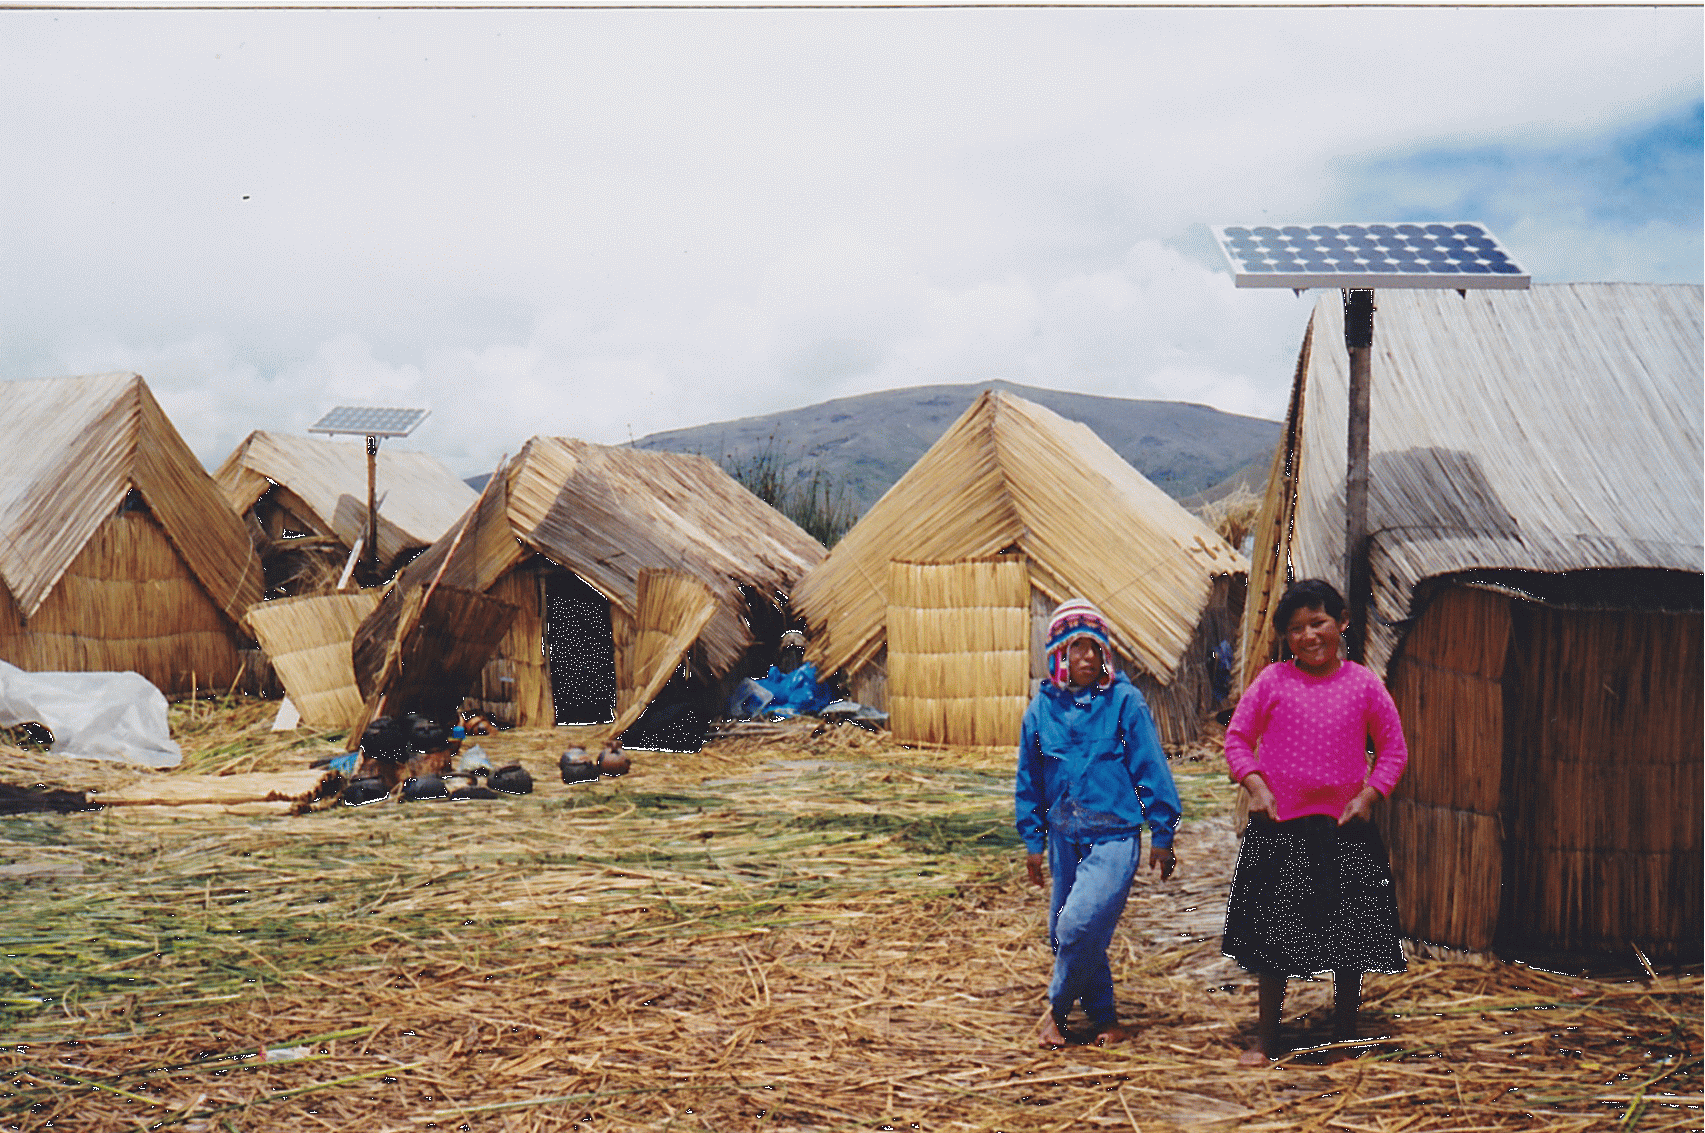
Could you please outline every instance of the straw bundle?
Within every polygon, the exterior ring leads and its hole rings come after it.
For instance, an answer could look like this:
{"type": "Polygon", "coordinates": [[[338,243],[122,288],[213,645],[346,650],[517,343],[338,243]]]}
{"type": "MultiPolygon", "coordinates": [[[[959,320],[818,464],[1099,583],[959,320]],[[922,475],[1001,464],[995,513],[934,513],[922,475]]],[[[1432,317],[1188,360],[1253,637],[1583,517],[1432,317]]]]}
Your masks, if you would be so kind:
{"type": "Polygon", "coordinates": [[[274,802],[285,804],[283,813],[312,802],[318,797],[332,773],[322,770],[305,770],[280,772],[256,772],[225,775],[188,774],[145,776],[128,785],[101,793],[94,799],[104,805],[121,807],[144,806],[228,805],[274,802]]]}
{"type": "Polygon", "coordinates": [[[1030,662],[1030,584],[1027,563],[1021,555],[954,563],[891,563],[888,572],[888,699],[891,732],[898,741],[966,746],[1016,746],[1028,693],[1030,662]]]}
{"type": "Polygon", "coordinates": [[[618,736],[634,724],[662,688],[715,612],[715,599],[707,587],[692,576],[675,571],[649,570],[640,571],[635,630],[625,648],[617,652],[617,714],[610,733],[618,736]]]}
{"type": "MultiPolygon", "coordinates": [[[[4,849],[37,872],[33,881],[5,880],[10,984],[1,1008],[4,1123],[86,1131],[236,1129],[644,1129],[1184,1129],[1477,1131],[1697,1127],[1701,984],[1697,972],[1613,970],[1603,978],[1567,978],[1516,965],[1477,966],[1413,957],[1408,974],[1367,978],[1362,1025],[1376,1054],[1335,1064],[1301,1052],[1267,1074],[1234,1065],[1255,1020],[1253,981],[1218,954],[1217,926],[1236,847],[1223,814],[1230,796],[1220,774],[1176,768],[1187,809],[1179,875],[1165,884],[1140,874],[1109,956],[1136,1039],[1117,1048],[1039,1051],[1030,1046],[1049,966],[1043,896],[1026,884],[1010,822],[1010,756],[894,750],[849,727],[858,745],[845,749],[790,733],[762,747],[711,744],[697,756],[646,757],[627,779],[568,788],[542,777],[537,796],[486,803],[390,805],[316,813],[284,823],[212,814],[191,824],[137,809],[11,823],[4,849]]],[[[1299,980],[1287,1003],[1285,1038],[1309,1048],[1327,1036],[1327,987],[1299,980]]],[[[556,730],[489,737],[494,761],[553,762],[564,735],[556,730]]]]}
{"type": "Polygon", "coordinates": [[[270,659],[305,724],[320,728],[349,728],[362,712],[364,702],[356,683],[351,657],[351,643],[356,629],[378,604],[378,595],[371,590],[347,593],[279,599],[259,604],[249,610],[249,623],[270,659]]]}

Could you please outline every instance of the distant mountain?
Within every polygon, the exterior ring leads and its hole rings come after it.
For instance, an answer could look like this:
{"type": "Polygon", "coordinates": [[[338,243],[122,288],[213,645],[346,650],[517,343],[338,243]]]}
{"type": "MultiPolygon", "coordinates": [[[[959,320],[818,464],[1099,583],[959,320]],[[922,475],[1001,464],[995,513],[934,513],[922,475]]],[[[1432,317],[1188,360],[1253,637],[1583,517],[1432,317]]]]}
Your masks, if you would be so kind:
{"type": "Polygon", "coordinates": [[[648,435],[634,442],[638,448],[701,454],[723,463],[744,464],[772,445],[795,476],[817,469],[842,484],[860,514],[917,461],[984,389],[998,389],[1036,402],[1067,418],[1087,424],[1113,449],[1173,498],[1211,499],[1240,483],[1263,480],[1284,426],[1279,422],[1230,414],[1198,404],[1103,397],[994,382],[913,387],[838,399],[798,409],[648,435]]]}

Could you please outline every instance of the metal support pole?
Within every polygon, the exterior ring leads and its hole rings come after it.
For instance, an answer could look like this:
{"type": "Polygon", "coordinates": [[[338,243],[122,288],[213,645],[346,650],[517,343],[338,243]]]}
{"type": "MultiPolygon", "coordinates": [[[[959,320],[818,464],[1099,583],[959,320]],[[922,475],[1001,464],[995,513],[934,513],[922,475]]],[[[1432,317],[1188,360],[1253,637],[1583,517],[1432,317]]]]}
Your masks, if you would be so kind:
{"type": "Polygon", "coordinates": [[[379,437],[370,435],[366,439],[368,498],[367,535],[368,552],[367,556],[373,582],[378,582],[379,566],[379,558],[377,534],[376,471],[376,458],[379,447],[379,437]]]}
{"type": "Polygon", "coordinates": [[[1346,481],[1346,537],[1344,570],[1349,619],[1348,654],[1350,659],[1360,663],[1365,655],[1367,618],[1371,602],[1371,582],[1368,555],[1368,497],[1371,352],[1375,306],[1373,290],[1349,290],[1345,292],[1345,339],[1349,361],[1349,382],[1346,481]]]}

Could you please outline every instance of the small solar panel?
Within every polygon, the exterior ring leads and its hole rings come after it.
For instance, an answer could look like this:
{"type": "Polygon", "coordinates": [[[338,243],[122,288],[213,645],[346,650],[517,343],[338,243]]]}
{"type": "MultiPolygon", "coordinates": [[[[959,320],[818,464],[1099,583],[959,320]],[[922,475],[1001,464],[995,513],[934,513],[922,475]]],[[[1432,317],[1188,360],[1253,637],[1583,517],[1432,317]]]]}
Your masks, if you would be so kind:
{"type": "Polygon", "coordinates": [[[381,437],[406,437],[428,416],[429,409],[350,406],[340,406],[331,410],[306,431],[330,434],[348,434],[381,437]]]}
{"type": "Polygon", "coordinates": [[[1237,287],[1274,287],[1528,289],[1530,277],[1482,224],[1466,222],[1438,223],[1210,226],[1231,267],[1237,287]]]}

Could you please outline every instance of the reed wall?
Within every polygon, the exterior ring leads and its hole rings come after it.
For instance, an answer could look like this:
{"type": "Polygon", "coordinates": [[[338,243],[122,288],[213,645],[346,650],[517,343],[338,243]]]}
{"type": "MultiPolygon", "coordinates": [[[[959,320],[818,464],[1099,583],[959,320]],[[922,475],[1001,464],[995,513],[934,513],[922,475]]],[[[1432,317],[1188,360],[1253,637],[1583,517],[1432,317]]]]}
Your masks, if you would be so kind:
{"type": "Polygon", "coordinates": [[[243,668],[239,650],[244,637],[191,571],[155,519],[144,509],[116,511],[97,529],[26,624],[8,594],[0,621],[0,658],[31,671],[137,671],[170,696],[230,688],[243,668]]]}
{"type": "Polygon", "coordinates": [[[1452,587],[1440,593],[1410,631],[1392,666],[1389,686],[1402,718],[1410,759],[1402,780],[1378,817],[1391,857],[1401,925],[1412,938],[1474,951],[1490,950],[1497,930],[1504,865],[1500,815],[1504,800],[1505,668],[1512,626],[1509,599],[1480,589],[1452,587]]]}
{"type": "Polygon", "coordinates": [[[1701,688],[1701,617],[1696,613],[1564,610],[1516,602],[1510,669],[1515,689],[1507,734],[1507,837],[1502,935],[1512,944],[1561,949],[1624,949],[1633,941],[1651,954],[1697,958],[1701,949],[1701,771],[1705,758],[1701,688]]]}
{"type": "Polygon", "coordinates": [[[1026,560],[1020,556],[1003,556],[997,559],[954,563],[891,563],[888,576],[887,641],[890,729],[897,741],[964,746],[1017,746],[1029,689],[1030,655],[1030,584],[1026,560]]]}
{"type": "Polygon", "coordinates": [[[1405,776],[1379,816],[1391,854],[1401,921],[1408,936],[1456,948],[1514,952],[1622,951],[1635,942],[1651,956],[1687,959],[1700,951],[1702,777],[1701,619],[1698,614],[1555,608],[1487,589],[1457,586],[1435,592],[1392,662],[1390,686],[1403,720],[1411,757],[1405,776]]]}
{"type": "Polygon", "coordinates": [[[486,715],[494,721],[513,727],[551,727],[555,724],[554,704],[544,640],[544,591],[546,571],[559,569],[537,559],[509,571],[486,591],[489,596],[514,606],[517,612],[491,658],[485,663],[463,706],[486,715]]]}
{"type": "Polygon", "coordinates": [[[515,617],[516,607],[487,594],[440,585],[432,591],[430,602],[411,594],[399,623],[402,632],[394,647],[394,663],[387,661],[386,670],[394,675],[385,690],[384,712],[391,715],[415,710],[443,720],[460,706],[515,617]]]}

